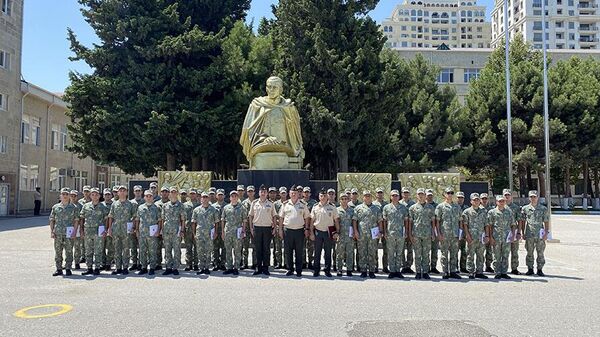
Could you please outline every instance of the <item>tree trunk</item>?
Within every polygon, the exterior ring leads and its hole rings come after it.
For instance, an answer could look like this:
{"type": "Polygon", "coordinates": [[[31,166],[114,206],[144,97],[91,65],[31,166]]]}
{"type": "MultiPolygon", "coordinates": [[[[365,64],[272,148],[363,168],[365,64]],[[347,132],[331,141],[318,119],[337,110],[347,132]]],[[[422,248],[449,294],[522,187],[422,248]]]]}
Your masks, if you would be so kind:
{"type": "Polygon", "coordinates": [[[583,167],[583,198],[587,198],[588,197],[588,193],[589,173],[589,165],[588,160],[584,160],[583,167]]]}
{"type": "Polygon", "coordinates": [[[548,196],[546,192],[545,183],[545,177],[543,172],[541,169],[537,171],[538,177],[539,187],[540,191],[539,195],[542,196],[543,196],[548,200],[549,200],[548,196]]]}
{"type": "Polygon", "coordinates": [[[209,164],[208,159],[205,155],[201,160],[201,170],[204,171],[208,171],[209,169],[209,164]]]}
{"type": "Polygon", "coordinates": [[[175,171],[176,169],[176,160],[174,155],[172,154],[168,154],[166,155],[167,163],[167,171],[175,171]]]}
{"type": "Polygon", "coordinates": [[[200,171],[201,167],[200,164],[202,159],[198,156],[193,156],[192,159],[192,168],[191,166],[192,171],[200,171]]]}
{"type": "Polygon", "coordinates": [[[347,143],[338,143],[338,146],[336,150],[337,154],[338,172],[348,172],[348,147],[347,143]]]}
{"type": "Polygon", "coordinates": [[[565,191],[564,195],[566,198],[570,198],[571,196],[571,191],[570,184],[571,186],[570,179],[570,167],[567,166],[565,169],[564,174],[564,181],[565,191]]]}
{"type": "Polygon", "coordinates": [[[531,171],[531,167],[529,165],[526,169],[526,175],[528,190],[534,190],[537,188],[533,187],[533,183],[531,171]]]}
{"type": "Polygon", "coordinates": [[[600,189],[599,174],[598,169],[594,169],[594,197],[596,197],[597,198],[600,194],[600,189]]]}

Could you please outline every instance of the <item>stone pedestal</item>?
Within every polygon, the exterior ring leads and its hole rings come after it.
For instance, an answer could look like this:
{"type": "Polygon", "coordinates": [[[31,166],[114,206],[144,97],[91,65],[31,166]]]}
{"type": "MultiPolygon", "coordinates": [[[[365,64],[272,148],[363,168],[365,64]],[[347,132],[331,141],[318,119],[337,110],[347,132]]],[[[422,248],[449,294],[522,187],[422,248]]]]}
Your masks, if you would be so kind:
{"type": "Polygon", "coordinates": [[[253,160],[251,169],[258,170],[273,170],[282,169],[286,170],[291,169],[301,169],[302,164],[300,158],[288,156],[285,152],[264,152],[262,153],[256,154],[253,160]]]}
{"type": "Polygon", "coordinates": [[[293,185],[309,186],[310,180],[310,172],[307,170],[281,169],[277,170],[267,170],[263,169],[259,170],[251,170],[238,170],[238,176],[237,183],[245,186],[254,185],[257,190],[259,186],[263,184],[268,187],[276,187],[278,188],[282,186],[289,188],[293,185]]]}

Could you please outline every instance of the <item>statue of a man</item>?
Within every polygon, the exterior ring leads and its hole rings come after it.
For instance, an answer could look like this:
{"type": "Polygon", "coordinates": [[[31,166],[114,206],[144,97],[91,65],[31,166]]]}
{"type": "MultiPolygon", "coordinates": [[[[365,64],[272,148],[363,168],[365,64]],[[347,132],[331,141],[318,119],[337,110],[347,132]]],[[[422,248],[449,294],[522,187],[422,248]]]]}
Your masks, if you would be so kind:
{"type": "Polygon", "coordinates": [[[283,85],[282,79],[278,77],[270,77],[266,83],[267,96],[255,98],[249,106],[242,129],[240,141],[244,153],[252,168],[255,155],[262,153],[285,153],[290,157],[297,158],[301,164],[304,157],[301,134],[299,113],[291,100],[282,97],[283,85]]]}

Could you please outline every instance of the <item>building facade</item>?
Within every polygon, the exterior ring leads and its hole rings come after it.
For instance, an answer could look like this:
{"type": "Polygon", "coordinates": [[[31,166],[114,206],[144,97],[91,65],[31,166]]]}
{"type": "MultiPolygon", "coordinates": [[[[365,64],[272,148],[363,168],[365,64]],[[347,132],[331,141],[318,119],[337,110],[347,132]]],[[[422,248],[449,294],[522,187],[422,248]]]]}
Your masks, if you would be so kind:
{"type": "MultiPolygon", "coordinates": [[[[547,49],[599,49],[600,10],[598,7],[600,0],[546,0],[546,29],[547,49]]],[[[543,44],[542,19],[542,0],[510,0],[508,13],[509,31],[510,37],[520,34],[537,49],[541,49],[543,44]]],[[[504,29],[504,0],[496,0],[491,16],[492,22],[492,48],[502,43],[505,34],[504,29]]]]}
{"type": "Polygon", "coordinates": [[[491,34],[491,24],[485,20],[485,6],[480,6],[473,0],[406,0],[394,9],[390,17],[382,22],[381,28],[384,34],[388,38],[387,46],[391,48],[436,48],[443,43],[452,48],[490,48],[491,34]]]}

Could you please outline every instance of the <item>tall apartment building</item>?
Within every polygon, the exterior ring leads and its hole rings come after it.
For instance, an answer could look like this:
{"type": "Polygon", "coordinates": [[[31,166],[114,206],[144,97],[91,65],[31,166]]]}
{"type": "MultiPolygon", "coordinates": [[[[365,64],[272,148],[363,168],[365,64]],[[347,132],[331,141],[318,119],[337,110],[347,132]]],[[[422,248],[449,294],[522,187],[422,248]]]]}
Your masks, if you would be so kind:
{"type": "MultiPolygon", "coordinates": [[[[548,49],[599,49],[600,10],[598,7],[600,0],[546,0],[546,36],[548,49]]],[[[532,44],[534,48],[541,49],[543,44],[542,25],[542,0],[510,0],[508,12],[509,32],[511,38],[516,34],[522,34],[524,39],[532,44]]],[[[496,47],[504,39],[504,0],[496,0],[492,15],[492,46],[496,47]]]]}
{"type": "Polygon", "coordinates": [[[387,47],[392,48],[437,48],[443,43],[452,49],[459,48],[489,48],[491,39],[491,24],[485,20],[485,6],[480,6],[473,0],[406,0],[394,9],[390,17],[382,22],[382,28],[384,35],[388,38],[387,47]]]}

